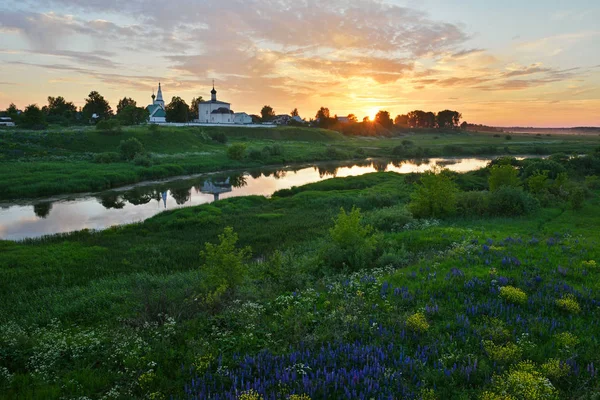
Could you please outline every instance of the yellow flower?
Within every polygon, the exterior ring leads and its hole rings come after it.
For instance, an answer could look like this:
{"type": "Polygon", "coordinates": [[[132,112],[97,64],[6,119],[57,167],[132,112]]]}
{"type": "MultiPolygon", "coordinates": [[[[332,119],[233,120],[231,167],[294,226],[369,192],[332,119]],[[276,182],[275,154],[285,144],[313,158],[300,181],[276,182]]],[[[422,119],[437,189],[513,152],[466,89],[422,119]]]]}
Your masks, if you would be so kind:
{"type": "Polygon", "coordinates": [[[238,400],[263,400],[263,397],[257,392],[253,389],[249,389],[251,390],[241,392],[239,396],[238,395],[238,400]]]}
{"type": "Polygon", "coordinates": [[[497,345],[492,341],[486,339],[483,343],[483,346],[490,359],[494,361],[504,363],[508,363],[513,362],[517,360],[521,357],[521,350],[516,344],[512,343],[507,343],[503,345],[497,345]]]}
{"type": "Polygon", "coordinates": [[[417,312],[407,318],[406,323],[407,328],[417,333],[422,333],[426,332],[429,328],[429,324],[426,319],[425,315],[421,312],[417,312]]]}
{"type": "Polygon", "coordinates": [[[527,294],[520,289],[512,286],[505,286],[500,288],[500,297],[510,303],[517,304],[525,304],[527,301],[527,294]]]}
{"type": "Polygon", "coordinates": [[[568,376],[570,372],[570,367],[567,363],[562,363],[557,359],[550,359],[542,365],[541,369],[545,376],[549,378],[554,380],[562,378],[568,376]]]}
{"type": "Polygon", "coordinates": [[[568,294],[561,299],[557,299],[555,302],[558,307],[567,312],[576,314],[580,312],[581,310],[580,306],[575,296],[571,294],[568,294]]]}

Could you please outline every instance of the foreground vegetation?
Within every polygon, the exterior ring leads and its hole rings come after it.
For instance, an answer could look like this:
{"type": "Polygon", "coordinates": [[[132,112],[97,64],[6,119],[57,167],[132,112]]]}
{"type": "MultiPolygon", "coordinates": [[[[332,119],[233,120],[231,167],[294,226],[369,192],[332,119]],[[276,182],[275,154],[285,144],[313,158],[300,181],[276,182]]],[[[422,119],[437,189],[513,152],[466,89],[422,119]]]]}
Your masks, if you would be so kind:
{"type": "Polygon", "coordinates": [[[395,137],[347,137],[337,132],[322,129],[293,127],[271,128],[212,127],[183,127],[179,128],[150,126],[115,128],[108,126],[106,130],[82,127],[54,129],[46,131],[0,130],[0,200],[41,197],[67,193],[100,191],[140,181],[222,170],[318,161],[361,159],[369,157],[383,157],[400,159],[445,156],[487,156],[505,154],[549,154],[558,152],[581,154],[600,144],[600,138],[592,135],[582,136],[500,135],[468,133],[452,130],[418,130],[398,130],[395,137]]]}
{"type": "Polygon", "coordinates": [[[557,155],[548,160],[497,159],[489,168],[464,175],[445,173],[403,176],[393,173],[376,173],[353,178],[332,179],[276,193],[272,198],[239,197],[197,207],[165,212],[142,223],[95,232],[84,231],[22,242],[0,242],[0,398],[109,398],[318,399],[324,398],[517,399],[592,398],[600,393],[597,376],[600,348],[598,265],[600,258],[598,246],[600,156],[596,154],[573,159],[557,155]]]}

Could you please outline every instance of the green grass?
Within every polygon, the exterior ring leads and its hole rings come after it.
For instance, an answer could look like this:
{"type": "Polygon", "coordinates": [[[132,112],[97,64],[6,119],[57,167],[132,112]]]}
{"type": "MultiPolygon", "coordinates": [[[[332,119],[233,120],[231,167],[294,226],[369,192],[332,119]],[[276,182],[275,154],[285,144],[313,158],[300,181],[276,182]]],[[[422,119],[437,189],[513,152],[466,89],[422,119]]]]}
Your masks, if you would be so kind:
{"type": "Polygon", "coordinates": [[[345,137],[337,132],[319,129],[286,127],[272,128],[210,127],[160,127],[157,132],[150,132],[147,127],[130,127],[115,135],[107,135],[92,128],[62,129],[42,132],[15,130],[0,130],[0,199],[33,198],[61,194],[104,190],[140,181],[213,171],[307,162],[363,159],[368,157],[405,158],[447,156],[465,156],[511,154],[548,154],[557,152],[584,153],[600,145],[600,138],[593,136],[568,135],[545,137],[530,135],[513,135],[510,141],[489,134],[429,132],[403,133],[399,136],[390,138],[345,137]],[[130,138],[137,138],[153,156],[153,165],[145,167],[126,162],[103,164],[93,162],[94,154],[116,152],[120,142],[130,138]],[[223,133],[229,138],[229,143],[243,143],[247,145],[246,157],[239,161],[229,159],[226,152],[227,146],[206,139],[208,134],[223,133]],[[265,147],[280,144],[283,152],[277,155],[260,154],[258,159],[249,157],[250,152],[261,152],[265,147]]]}

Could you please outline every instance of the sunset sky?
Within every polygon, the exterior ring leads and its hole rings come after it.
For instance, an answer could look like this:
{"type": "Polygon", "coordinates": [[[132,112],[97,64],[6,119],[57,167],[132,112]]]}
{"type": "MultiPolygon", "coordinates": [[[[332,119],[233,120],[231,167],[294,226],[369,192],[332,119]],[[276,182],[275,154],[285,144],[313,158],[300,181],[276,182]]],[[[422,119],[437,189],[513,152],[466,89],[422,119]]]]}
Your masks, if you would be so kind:
{"type": "Polygon", "coordinates": [[[219,99],[232,103],[232,110],[258,114],[263,104],[270,104],[279,115],[297,107],[302,117],[313,118],[320,105],[328,107],[332,114],[370,116],[380,109],[388,110],[393,116],[417,109],[436,111],[448,108],[460,111],[468,122],[504,126],[600,126],[600,0],[506,0],[502,1],[462,0],[381,1],[373,0],[223,0],[215,1],[185,0],[3,0],[0,5],[0,110],[13,102],[23,109],[29,103],[46,104],[46,96],[61,96],[81,107],[90,90],[98,90],[115,108],[119,97],[132,97],[143,107],[151,102],[152,91],[161,81],[166,102],[178,95],[189,103],[194,96],[210,97],[211,82],[214,78],[219,99]]]}

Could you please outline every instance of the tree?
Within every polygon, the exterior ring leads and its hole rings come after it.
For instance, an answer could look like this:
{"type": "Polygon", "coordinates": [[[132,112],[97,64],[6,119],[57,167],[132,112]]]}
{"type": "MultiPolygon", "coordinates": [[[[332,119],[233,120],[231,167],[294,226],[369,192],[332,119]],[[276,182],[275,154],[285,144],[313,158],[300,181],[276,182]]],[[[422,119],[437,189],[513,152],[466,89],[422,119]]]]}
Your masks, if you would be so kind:
{"type": "Polygon", "coordinates": [[[125,97],[119,101],[117,107],[117,115],[119,115],[123,110],[125,108],[128,106],[132,106],[136,107],[137,105],[136,101],[131,98],[125,97]]]}
{"type": "Polygon", "coordinates": [[[25,128],[34,129],[42,129],[46,127],[46,120],[45,115],[39,107],[35,104],[31,104],[25,108],[18,121],[18,125],[25,128]]]}
{"type": "Polygon", "coordinates": [[[367,123],[371,122],[370,119],[370,117],[369,116],[365,116],[363,119],[363,123],[367,123]]]}
{"type": "Polygon", "coordinates": [[[45,111],[45,114],[52,119],[57,119],[74,120],[77,110],[76,106],[71,102],[66,102],[62,96],[54,97],[49,96],[47,99],[48,101],[48,106],[46,106],[41,110],[45,111]]]}
{"type": "Polygon", "coordinates": [[[191,120],[194,120],[199,118],[199,104],[204,101],[201,95],[197,97],[193,98],[191,102],[189,114],[191,120]]]}
{"type": "Polygon", "coordinates": [[[297,108],[294,108],[290,113],[290,114],[292,117],[296,117],[299,116],[299,113],[297,108]]]}
{"type": "Polygon", "coordinates": [[[137,138],[131,138],[126,140],[121,141],[118,149],[121,156],[124,160],[130,161],[134,159],[136,155],[146,153],[143,145],[137,138]]]}
{"type": "Polygon", "coordinates": [[[511,165],[493,165],[490,170],[490,176],[488,180],[490,191],[494,192],[505,186],[512,187],[521,187],[521,182],[518,176],[518,170],[511,165]]]}
{"type": "Polygon", "coordinates": [[[408,120],[408,115],[397,115],[395,119],[394,120],[394,124],[398,127],[408,127],[409,125],[408,120]]]}
{"type": "Polygon", "coordinates": [[[349,122],[354,123],[356,123],[358,120],[356,116],[357,115],[351,114],[350,113],[347,117],[349,121],[349,122]]]}
{"type": "Polygon", "coordinates": [[[268,122],[272,120],[275,116],[275,112],[273,108],[268,105],[264,105],[266,106],[263,106],[260,113],[261,113],[261,118],[262,122],[268,122]]]}
{"type": "Polygon", "coordinates": [[[375,122],[386,128],[390,128],[393,126],[393,122],[390,117],[390,115],[388,111],[381,110],[376,114],[375,121],[375,122]]]}
{"type": "Polygon", "coordinates": [[[174,96],[171,101],[166,107],[166,118],[167,122],[187,122],[189,119],[189,108],[186,102],[178,96],[174,96]]]}
{"type": "Polygon", "coordinates": [[[451,128],[453,129],[458,127],[460,120],[462,116],[459,112],[455,111],[448,110],[444,110],[437,113],[437,124],[439,128],[451,128]]]}
{"type": "Polygon", "coordinates": [[[83,108],[82,111],[84,118],[88,120],[95,114],[101,119],[105,119],[110,117],[113,113],[111,108],[108,102],[96,91],[92,91],[85,100],[86,103],[83,108]]]}
{"type": "Polygon", "coordinates": [[[7,109],[6,108],[6,113],[8,117],[10,117],[12,121],[16,123],[22,111],[18,109],[14,103],[11,103],[7,109]]]}
{"type": "Polygon", "coordinates": [[[318,122],[318,126],[323,128],[327,128],[335,124],[337,120],[337,118],[331,118],[329,109],[325,107],[320,107],[320,108],[317,112],[315,118],[318,122]]]}
{"type": "Polygon", "coordinates": [[[147,109],[140,107],[136,107],[134,104],[125,106],[117,115],[117,118],[121,125],[138,125],[145,122],[149,119],[149,112],[147,109]]]}
{"type": "Polygon", "coordinates": [[[330,112],[328,108],[324,107],[320,107],[316,114],[315,119],[322,120],[331,118],[330,117],[330,112]]]}
{"type": "Polygon", "coordinates": [[[456,210],[458,187],[453,181],[447,170],[434,170],[423,174],[417,187],[411,196],[411,201],[408,207],[415,217],[429,217],[436,218],[445,217],[454,214],[456,210]]]}

